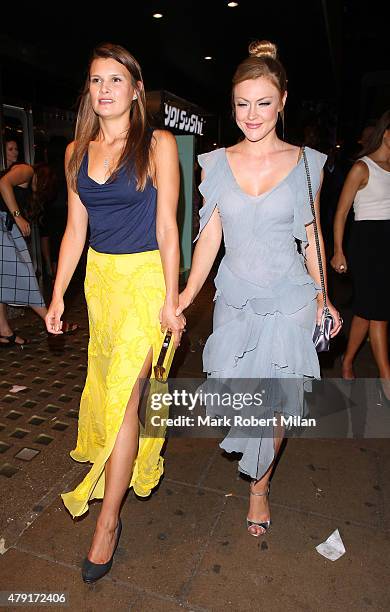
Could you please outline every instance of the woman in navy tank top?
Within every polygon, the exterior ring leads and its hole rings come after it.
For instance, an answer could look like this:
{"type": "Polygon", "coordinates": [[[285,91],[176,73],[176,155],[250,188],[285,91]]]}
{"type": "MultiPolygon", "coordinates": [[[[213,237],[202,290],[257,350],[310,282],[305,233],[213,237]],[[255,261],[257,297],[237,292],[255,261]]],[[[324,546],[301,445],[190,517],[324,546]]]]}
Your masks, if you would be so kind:
{"type": "Polygon", "coordinates": [[[65,505],[74,518],[88,511],[88,501],[97,497],[103,500],[90,550],[83,564],[82,574],[84,582],[95,582],[110,570],[121,530],[120,507],[127,488],[132,487],[137,495],[146,497],[158,483],[163,471],[163,460],[160,454],[165,434],[146,437],[142,427],[140,436],[138,411],[140,396],[138,381],[147,378],[158,356],[164,329],[171,329],[178,344],[185,325],[185,316],[176,316],[178,301],[179,243],[176,215],[179,189],[179,165],[175,139],[169,132],[158,130],[152,132],[147,123],[145,93],[139,64],[127,50],[117,45],[105,44],[94,50],[78,114],[75,141],[68,146],[65,157],[68,187],[68,222],[62,242],[52,301],[46,320],[48,330],[55,334],[61,333],[61,317],[64,309],[63,297],[82,253],[89,223],[90,237],[85,285],[90,329],[87,378],[80,405],[77,446],[70,454],[74,460],[94,464],[83,480],[73,491],[61,494],[65,505]]]}

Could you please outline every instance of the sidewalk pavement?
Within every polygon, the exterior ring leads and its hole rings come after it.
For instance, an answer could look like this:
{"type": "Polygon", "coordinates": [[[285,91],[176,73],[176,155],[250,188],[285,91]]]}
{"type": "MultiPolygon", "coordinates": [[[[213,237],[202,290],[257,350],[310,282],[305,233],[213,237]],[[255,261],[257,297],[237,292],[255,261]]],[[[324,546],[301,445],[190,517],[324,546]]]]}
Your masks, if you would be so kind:
{"type": "MultiPolygon", "coordinates": [[[[169,438],[165,450],[165,476],[149,500],[139,499],[129,490],[122,512],[123,531],[111,573],[93,586],[83,584],[79,567],[89,547],[101,502],[91,502],[89,514],[74,522],[63,506],[59,493],[76,485],[89,468],[75,462],[68,456],[76,441],[78,404],[85,376],[88,333],[85,304],[79,290],[69,297],[67,318],[79,322],[82,327],[75,335],[49,340],[32,312],[14,321],[20,332],[34,341],[27,347],[0,350],[0,481],[1,488],[0,545],[0,591],[65,593],[71,612],[172,611],[181,610],[206,611],[269,612],[390,610],[390,483],[390,445],[387,439],[338,440],[288,439],[272,479],[270,501],[273,525],[267,535],[256,539],[247,534],[245,520],[248,502],[248,482],[237,473],[237,460],[221,451],[217,439],[169,438]],[[314,548],[329,537],[338,528],[347,552],[334,563],[320,555],[314,548]],[[10,391],[14,384],[27,388],[14,393],[10,391]]],[[[211,328],[212,285],[208,284],[187,315],[188,336],[176,357],[175,370],[179,377],[201,377],[201,356],[204,343],[211,328]]],[[[361,376],[376,376],[367,343],[359,355],[356,372],[361,376]]],[[[324,376],[339,376],[339,359],[333,355],[322,358],[324,376]]],[[[339,353],[344,340],[340,339],[333,353],[339,353]]],[[[347,308],[342,313],[348,323],[347,308]]],[[[10,604],[7,610],[20,609],[10,604]]]]}

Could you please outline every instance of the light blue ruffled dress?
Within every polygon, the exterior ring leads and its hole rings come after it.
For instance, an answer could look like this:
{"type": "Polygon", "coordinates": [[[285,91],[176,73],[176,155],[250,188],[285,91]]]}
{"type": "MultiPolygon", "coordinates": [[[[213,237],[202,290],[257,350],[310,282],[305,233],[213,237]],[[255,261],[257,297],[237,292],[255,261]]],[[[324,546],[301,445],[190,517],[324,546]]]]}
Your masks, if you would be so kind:
{"type": "MultiPolygon", "coordinates": [[[[302,253],[307,243],[306,226],[313,221],[308,195],[304,162],[302,158],[286,177],[270,190],[258,196],[250,196],[240,188],[229,165],[225,148],[197,156],[204,171],[204,179],[199,187],[205,202],[200,211],[200,227],[197,239],[217,206],[222,223],[225,251],[215,281],[216,290],[212,333],[206,343],[203,355],[203,369],[207,373],[209,389],[218,381],[245,380],[263,380],[288,381],[287,399],[279,409],[271,406],[271,410],[294,416],[302,416],[304,408],[303,395],[305,381],[320,378],[319,362],[312,339],[316,316],[316,297],[319,290],[306,269],[304,257],[298,250],[296,239],[302,243],[302,253]]],[[[274,457],[273,430],[266,427],[257,429],[257,434],[246,437],[234,426],[219,446],[228,452],[243,453],[238,465],[240,471],[258,480],[269,467],[274,457]]],[[[313,149],[305,147],[314,195],[318,192],[325,155],[313,149]]],[[[209,416],[223,416],[224,409],[207,406],[209,416]]]]}

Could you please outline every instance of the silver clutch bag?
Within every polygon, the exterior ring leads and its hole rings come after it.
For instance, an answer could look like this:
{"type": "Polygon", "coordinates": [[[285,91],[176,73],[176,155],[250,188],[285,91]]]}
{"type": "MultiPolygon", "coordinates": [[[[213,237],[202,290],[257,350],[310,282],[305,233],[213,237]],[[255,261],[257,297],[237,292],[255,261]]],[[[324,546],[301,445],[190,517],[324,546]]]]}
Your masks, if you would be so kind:
{"type": "Polygon", "coordinates": [[[323,311],[320,323],[316,325],[313,335],[313,341],[317,352],[329,351],[330,347],[330,335],[333,325],[333,319],[328,309],[326,307],[323,311]]]}

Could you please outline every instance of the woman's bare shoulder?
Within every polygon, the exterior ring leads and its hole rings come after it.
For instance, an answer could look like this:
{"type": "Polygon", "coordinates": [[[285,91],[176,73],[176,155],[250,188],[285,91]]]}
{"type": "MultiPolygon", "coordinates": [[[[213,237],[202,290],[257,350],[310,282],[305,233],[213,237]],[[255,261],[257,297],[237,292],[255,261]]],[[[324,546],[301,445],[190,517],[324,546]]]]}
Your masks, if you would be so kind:
{"type": "Polygon", "coordinates": [[[67,146],[65,150],[65,155],[72,155],[76,145],[76,141],[74,140],[67,145],[67,146]]]}
{"type": "Polygon", "coordinates": [[[176,158],[178,154],[178,150],[176,140],[173,134],[167,130],[157,129],[153,131],[153,133],[151,145],[152,157],[159,160],[169,159],[176,158]]]}
{"type": "Polygon", "coordinates": [[[368,177],[369,173],[369,170],[367,165],[364,161],[359,159],[359,160],[355,161],[351,168],[349,172],[350,175],[358,177],[358,176],[363,177],[368,177]]]}
{"type": "Polygon", "coordinates": [[[33,176],[34,172],[33,168],[30,164],[24,163],[17,163],[3,176],[1,180],[10,182],[14,186],[21,185],[30,181],[33,176]]]}
{"type": "Polygon", "coordinates": [[[153,129],[153,134],[152,141],[153,139],[155,145],[170,146],[174,144],[176,145],[176,140],[174,136],[170,131],[162,129],[155,129],[154,131],[153,129]]]}
{"type": "Polygon", "coordinates": [[[75,148],[76,142],[77,141],[71,141],[67,146],[65,152],[65,157],[66,159],[70,158],[73,154],[75,148]]]}

